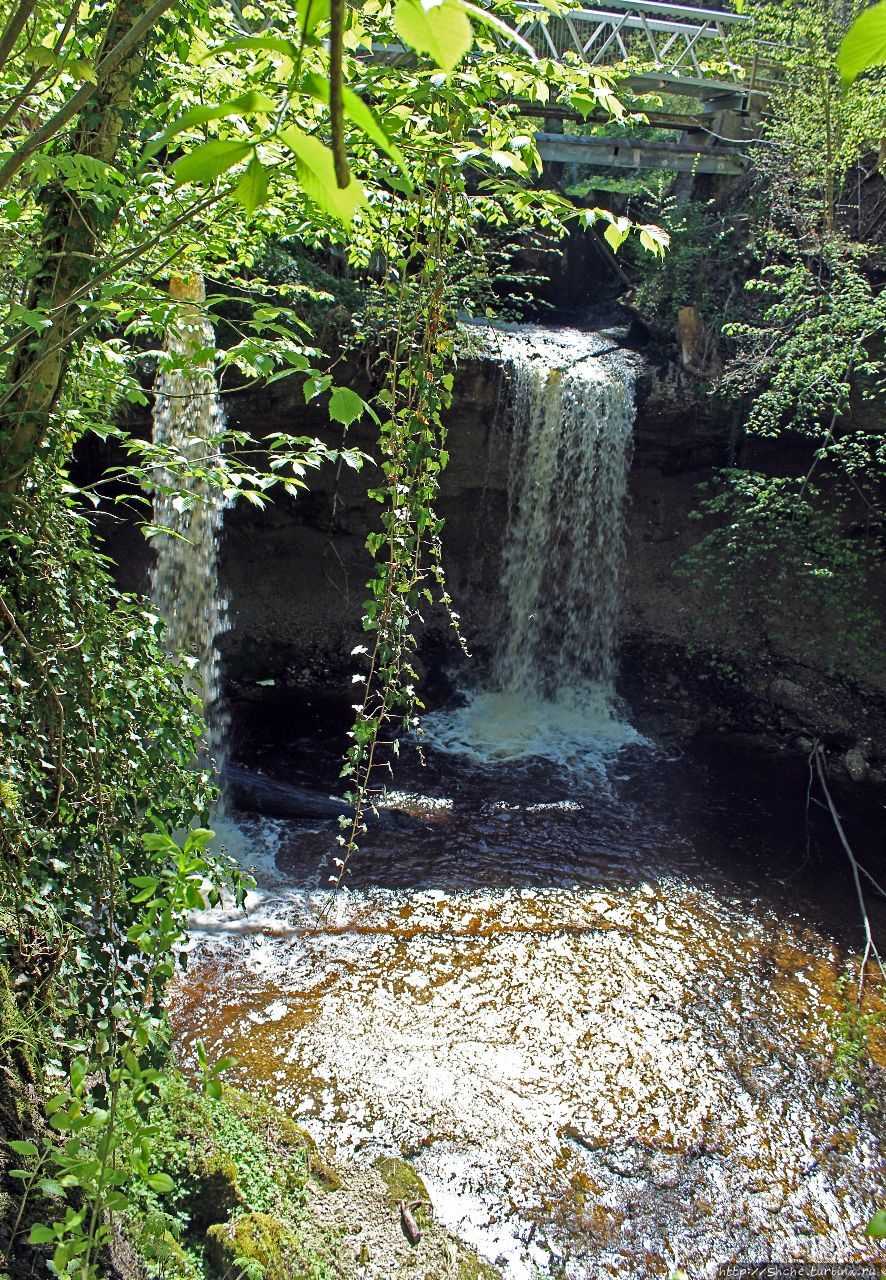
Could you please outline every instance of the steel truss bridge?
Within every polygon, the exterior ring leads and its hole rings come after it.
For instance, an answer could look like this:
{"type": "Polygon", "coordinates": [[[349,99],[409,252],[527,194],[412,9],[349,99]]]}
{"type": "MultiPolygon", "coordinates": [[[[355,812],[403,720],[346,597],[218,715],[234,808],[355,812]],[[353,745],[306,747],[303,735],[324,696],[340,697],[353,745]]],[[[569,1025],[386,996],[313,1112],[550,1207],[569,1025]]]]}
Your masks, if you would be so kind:
{"type": "MultiPolygon", "coordinates": [[[[619,69],[618,93],[639,96],[635,109],[643,112],[652,126],[678,134],[670,140],[651,141],[627,132],[589,137],[563,132],[563,120],[581,121],[583,117],[556,103],[544,107],[520,103],[523,114],[543,117],[544,123],[536,138],[542,159],[551,163],[589,165],[620,169],[655,169],[725,175],[740,175],[746,164],[746,144],[769,92],[778,83],[778,69],[765,50],[751,41],[750,19],[740,14],[654,0],[604,0],[603,4],[585,3],[556,16],[537,0],[520,0],[524,16],[515,29],[540,57],[562,62],[573,59],[594,69],[619,69]],[[694,101],[695,111],[678,102],[673,111],[645,109],[642,97],[649,94],[694,101]]],[[[389,62],[410,54],[401,46],[386,45],[375,50],[375,56],[389,62]]],[[[590,124],[611,119],[603,111],[589,117],[590,124]]]]}
{"type": "Polygon", "coordinates": [[[561,133],[563,119],[578,118],[556,106],[536,111],[560,128],[539,132],[537,140],[543,160],[558,163],[596,165],[622,169],[662,169],[730,175],[741,174],[746,162],[743,141],[777,79],[777,66],[750,42],[749,18],[736,13],[665,3],[660,0],[607,0],[599,7],[587,4],[556,17],[535,0],[523,0],[520,7],[527,14],[516,29],[540,56],[563,62],[569,58],[601,70],[621,67],[630,73],[619,78],[619,89],[640,95],[651,94],[696,100],[700,111],[646,112],[651,125],[680,132],[678,140],[650,141],[620,133],[609,137],[586,137],[561,133]]]}

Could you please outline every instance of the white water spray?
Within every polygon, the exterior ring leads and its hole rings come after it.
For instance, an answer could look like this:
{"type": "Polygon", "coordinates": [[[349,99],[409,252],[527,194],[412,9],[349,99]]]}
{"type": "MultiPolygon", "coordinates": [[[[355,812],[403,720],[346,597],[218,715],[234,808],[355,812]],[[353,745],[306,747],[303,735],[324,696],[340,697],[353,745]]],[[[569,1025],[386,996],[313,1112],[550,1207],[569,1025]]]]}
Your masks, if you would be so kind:
{"type": "Polygon", "coordinates": [[[504,627],[493,661],[488,690],[476,693],[457,711],[427,718],[425,728],[432,745],[482,760],[541,755],[576,768],[599,770],[607,755],[637,735],[614,712],[615,650],[624,542],[624,513],[634,414],[634,372],[630,360],[597,334],[514,325],[488,330],[487,347],[503,361],[513,385],[507,412],[511,428],[508,523],[503,552],[504,627]]]}
{"type": "Polygon", "coordinates": [[[155,539],[156,558],[151,583],[151,598],[167,625],[167,647],[172,654],[182,652],[193,665],[206,718],[208,750],[218,773],[223,769],[227,719],[220,696],[218,637],[227,627],[225,602],[218,591],[218,547],[225,502],[220,489],[192,472],[211,467],[217,456],[224,417],[213,366],[215,335],[202,307],[205,297],[201,277],[173,277],[171,293],[180,303],[174,323],[168,329],[166,347],[179,365],[157,372],[153,418],[154,442],[173,452],[184,465],[184,478],[161,469],[154,498],[154,523],[170,532],[155,539]]]}

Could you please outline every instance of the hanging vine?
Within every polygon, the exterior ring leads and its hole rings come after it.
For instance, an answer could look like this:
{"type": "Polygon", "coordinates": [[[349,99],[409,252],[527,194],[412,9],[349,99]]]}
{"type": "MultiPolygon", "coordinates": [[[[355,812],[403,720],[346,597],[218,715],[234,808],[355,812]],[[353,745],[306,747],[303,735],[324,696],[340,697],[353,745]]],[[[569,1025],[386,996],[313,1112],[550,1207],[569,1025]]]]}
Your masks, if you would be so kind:
{"type": "Polygon", "coordinates": [[[374,784],[379,771],[391,771],[391,756],[399,753],[397,730],[414,729],[422,704],[416,691],[415,626],[423,607],[433,603],[435,590],[458,633],[458,621],[446,588],[441,553],[442,521],[435,511],[440,475],[448,460],[443,414],[451,402],[456,341],[456,307],[447,265],[455,256],[462,226],[465,194],[456,174],[440,168],[417,195],[411,221],[414,237],[406,251],[398,254],[390,236],[384,250],[390,271],[372,304],[389,337],[378,358],[385,370],[384,384],[375,399],[379,414],[379,454],[384,483],[369,492],[383,507],[380,530],[370,534],[366,543],[376,562],[362,624],[372,638],[372,648],[360,645],[353,652],[367,655],[369,663],[342,773],[351,783],[345,797],[353,807],[353,816],[344,819],[334,884],[341,886],[365,825],[365,816],[381,789],[374,784]],[[429,230],[424,241],[418,232],[423,226],[429,230]]]}

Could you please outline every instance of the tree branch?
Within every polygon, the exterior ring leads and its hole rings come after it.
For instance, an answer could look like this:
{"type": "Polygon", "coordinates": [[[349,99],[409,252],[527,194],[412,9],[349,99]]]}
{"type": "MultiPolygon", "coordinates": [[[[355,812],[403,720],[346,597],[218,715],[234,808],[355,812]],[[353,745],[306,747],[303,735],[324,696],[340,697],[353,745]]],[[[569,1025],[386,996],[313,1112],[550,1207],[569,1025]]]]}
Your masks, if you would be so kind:
{"type": "Polygon", "coordinates": [[[346,188],[350,182],[350,174],[344,137],[343,106],[343,64],[344,0],[331,0],[330,60],[329,81],[329,104],[331,123],[331,141],[336,181],[339,188],[346,188]]]}
{"type": "Polygon", "coordinates": [[[20,0],[18,7],[11,15],[0,37],[0,70],[5,65],[28,19],[36,6],[36,0],[20,0]]]}
{"type": "Polygon", "coordinates": [[[166,11],[174,4],[176,0],[155,0],[154,4],[134,23],[120,40],[104,57],[96,68],[96,84],[86,83],[48,120],[31,134],[18,150],[14,152],[0,170],[0,190],[7,186],[29,157],[57,133],[77,115],[97,91],[102,81],[134,51],[144,37],[166,11]]]}

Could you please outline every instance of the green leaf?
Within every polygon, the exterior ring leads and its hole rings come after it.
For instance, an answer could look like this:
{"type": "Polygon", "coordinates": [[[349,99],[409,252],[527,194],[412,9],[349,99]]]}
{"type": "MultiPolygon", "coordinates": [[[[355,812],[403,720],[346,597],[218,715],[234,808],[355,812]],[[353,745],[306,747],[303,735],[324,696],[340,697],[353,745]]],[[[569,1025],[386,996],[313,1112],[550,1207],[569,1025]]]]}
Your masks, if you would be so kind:
{"type": "Polygon", "coordinates": [[[37,47],[29,56],[29,60],[36,66],[50,67],[59,72],[64,72],[93,84],[97,84],[96,72],[92,65],[82,59],[63,57],[44,47],[37,47]]]}
{"type": "Polygon", "coordinates": [[[149,1176],[146,1180],[149,1187],[153,1190],[159,1193],[168,1194],[174,1190],[174,1183],[172,1179],[169,1175],[162,1173],[157,1173],[149,1176]]]}
{"type": "Polygon", "coordinates": [[[867,1235],[876,1239],[886,1239],[886,1209],[881,1209],[876,1212],[870,1220],[865,1230],[867,1235]]]}
{"type": "Polygon", "coordinates": [[[450,72],[468,52],[473,42],[473,32],[470,21],[457,0],[443,0],[437,4],[432,0],[398,0],[393,15],[393,25],[396,32],[405,43],[418,52],[428,54],[441,69],[450,72]]]}
{"type": "Polygon", "coordinates": [[[461,7],[476,20],[485,25],[511,43],[515,44],[523,50],[531,61],[537,61],[537,55],[531,44],[506,23],[491,11],[473,3],[468,0],[461,0],[461,7]]]}
{"type": "Polygon", "coordinates": [[[311,35],[320,23],[329,19],[331,10],[330,0],[298,0],[296,7],[296,24],[299,32],[304,31],[306,36],[311,35]]]}
{"type": "Polygon", "coordinates": [[[640,242],[643,248],[657,256],[663,258],[669,242],[669,235],[659,228],[650,225],[638,228],[640,242]]]}
{"type": "Polygon", "coordinates": [[[6,1143],[12,1151],[21,1156],[38,1155],[38,1148],[34,1143],[26,1141],[13,1140],[6,1143]]]}
{"type": "Polygon", "coordinates": [[[52,319],[42,311],[29,309],[16,305],[10,309],[11,318],[17,322],[22,321],[38,333],[52,326],[52,319]]]}
{"type": "Polygon", "coordinates": [[[365,408],[365,404],[362,398],[347,387],[337,386],[331,392],[328,409],[330,419],[347,427],[362,415],[365,408]]]}
{"type": "Polygon", "coordinates": [[[266,201],[268,189],[268,170],[258,159],[254,154],[243,176],[234,191],[234,196],[243,207],[248,214],[252,214],[255,210],[266,201]]]}
{"type": "Polygon", "coordinates": [[[570,93],[569,98],[569,104],[585,118],[591,114],[598,108],[599,104],[596,98],[585,94],[577,93],[570,93]]]}
{"type": "Polygon", "coordinates": [[[608,224],[603,232],[604,238],[614,252],[616,252],[627,237],[629,230],[620,228],[615,222],[608,224]]]}
{"type": "Polygon", "coordinates": [[[299,43],[279,36],[264,35],[262,36],[245,36],[233,38],[213,47],[212,54],[245,50],[263,50],[278,53],[294,62],[299,58],[299,43]]]}
{"type": "Polygon", "coordinates": [[[173,138],[186,129],[218,119],[235,116],[260,115],[268,115],[276,113],[277,105],[273,99],[262,93],[251,90],[223,103],[194,107],[185,112],[161,134],[150,142],[145,149],[144,155],[148,157],[154,155],[173,138]]]}
{"type": "Polygon", "coordinates": [[[50,1227],[40,1224],[34,1224],[31,1228],[28,1239],[29,1244],[44,1244],[53,1242],[56,1238],[55,1232],[50,1227]]]}
{"type": "MultiPolygon", "coordinates": [[[[375,143],[382,151],[393,159],[405,174],[406,170],[405,161],[401,151],[391,140],[376,115],[360,96],[346,86],[342,87],[342,105],[345,116],[375,143]]],[[[327,78],[316,73],[311,73],[305,77],[304,86],[307,92],[328,106],[329,102],[329,82],[327,78]]]]}
{"type": "Polygon", "coordinates": [[[244,159],[253,149],[251,143],[215,140],[201,145],[181,158],[171,167],[178,183],[211,181],[244,159]]]}
{"type": "Polygon", "coordinates": [[[190,831],[185,841],[184,848],[185,853],[190,854],[198,850],[203,850],[216,837],[216,832],[210,828],[198,827],[190,831]]]}
{"type": "Polygon", "coordinates": [[[357,208],[366,203],[366,197],[362,185],[353,177],[345,188],[338,188],[336,178],[332,151],[317,139],[306,134],[298,128],[291,127],[281,132],[280,138],[295,156],[299,180],[306,194],[324,211],[346,226],[350,225],[357,208]]]}
{"type": "Polygon", "coordinates": [[[87,1063],[84,1056],[80,1055],[75,1058],[71,1064],[70,1073],[71,1089],[76,1092],[82,1084],[85,1079],[87,1072],[87,1063]]]}
{"type": "Polygon", "coordinates": [[[837,64],[843,84],[848,87],[864,70],[886,64],[886,0],[881,1],[862,12],[852,24],[842,42],[837,57],[837,64]]]}

